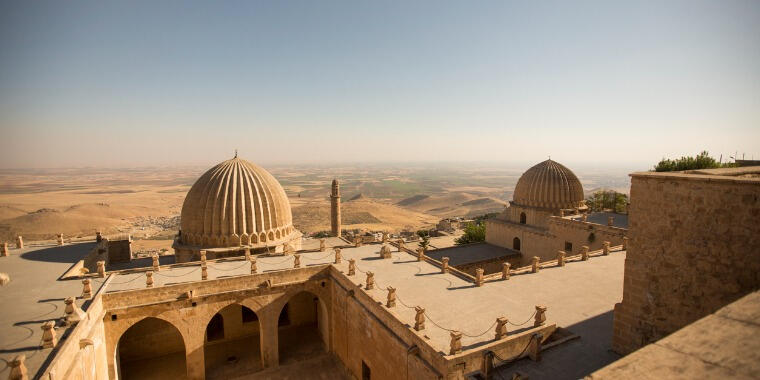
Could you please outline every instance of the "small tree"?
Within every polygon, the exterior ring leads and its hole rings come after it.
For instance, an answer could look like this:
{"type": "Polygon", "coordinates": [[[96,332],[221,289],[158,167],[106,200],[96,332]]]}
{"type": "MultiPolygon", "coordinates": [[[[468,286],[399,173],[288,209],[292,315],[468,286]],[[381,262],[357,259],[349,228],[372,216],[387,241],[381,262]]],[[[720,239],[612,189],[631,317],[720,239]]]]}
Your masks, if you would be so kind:
{"type": "Polygon", "coordinates": [[[466,225],[463,235],[455,240],[455,244],[460,245],[486,241],[485,240],[485,223],[473,223],[466,225]]]}
{"type": "Polygon", "coordinates": [[[586,200],[586,204],[591,210],[596,212],[605,210],[606,209],[610,209],[617,213],[625,213],[628,200],[628,198],[626,194],[615,192],[617,191],[606,191],[600,190],[588,196],[586,200]]]}
{"type": "Polygon", "coordinates": [[[416,232],[418,233],[417,234],[421,239],[421,241],[417,245],[421,248],[425,251],[427,251],[429,246],[430,241],[429,232],[424,230],[420,230],[416,232]]]}
{"type": "Polygon", "coordinates": [[[736,163],[724,163],[718,162],[715,158],[711,157],[707,151],[703,151],[695,157],[680,157],[682,158],[672,160],[663,158],[654,168],[655,171],[660,172],[691,170],[728,167],[735,167],[736,163]]]}

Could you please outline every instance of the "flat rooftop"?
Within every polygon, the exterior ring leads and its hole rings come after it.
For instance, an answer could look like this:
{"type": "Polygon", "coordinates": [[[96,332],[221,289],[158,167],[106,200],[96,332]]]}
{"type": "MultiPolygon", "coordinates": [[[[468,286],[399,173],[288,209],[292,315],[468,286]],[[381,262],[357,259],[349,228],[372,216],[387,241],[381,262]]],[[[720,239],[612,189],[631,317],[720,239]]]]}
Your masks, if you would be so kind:
{"type": "Polygon", "coordinates": [[[514,250],[484,243],[471,244],[451,247],[443,249],[432,250],[427,253],[428,256],[440,262],[442,257],[449,257],[449,264],[455,266],[459,265],[479,262],[507,256],[523,257],[521,253],[514,250]]]}
{"type": "MultiPolygon", "coordinates": [[[[578,261],[568,262],[565,267],[548,266],[536,274],[515,274],[508,280],[496,280],[479,287],[453,274],[441,274],[439,268],[427,262],[419,262],[411,254],[393,249],[392,259],[379,259],[380,243],[359,247],[346,247],[342,249],[343,262],[335,267],[346,274],[348,270],[348,258],[356,259],[357,274],[349,278],[358,286],[364,284],[367,270],[375,273],[376,289],[365,291],[379,302],[385,302],[387,294],[386,287],[391,285],[397,289],[398,305],[389,311],[399,320],[412,327],[415,315],[414,306],[420,305],[426,309],[426,327],[424,334],[429,344],[437,351],[448,355],[450,337],[448,329],[456,329],[464,333],[462,340],[463,349],[474,348],[493,340],[495,318],[504,316],[517,326],[509,325],[510,332],[532,327],[535,304],[548,306],[547,320],[563,327],[575,327],[576,333],[581,335],[583,354],[589,362],[572,365],[583,367],[584,375],[602,367],[618,357],[609,352],[611,344],[608,334],[600,333],[594,326],[594,321],[609,322],[611,335],[611,314],[614,304],[622,299],[623,275],[625,251],[614,251],[608,256],[593,256],[587,262],[578,261]]],[[[185,282],[199,281],[201,277],[199,262],[163,269],[154,274],[154,286],[185,282]]],[[[207,262],[209,279],[250,275],[250,264],[242,258],[207,262]]],[[[145,273],[116,274],[108,285],[107,292],[145,288],[145,273]]],[[[258,257],[257,264],[259,272],[286,270],[293,267],[293,256],[258,257]]],[[[301,252],[301,266],[332,265],[334,257],[332,250],[301,252]]]]}
{"type": "MultiPolygon", "coordinates": [[[[0,314],[0,358],[10,361],[18,354],[25,354],[26,364],[30,378],[35,378],[39,370],[54,349],[40,349],[42,337],[41,324],[52,319],[58,322],[64,315],[64,298],[82,295],[82,279],[64,280],[59,279],[63,274],[95,246],[94,241],[60,246],[49,244],[42,245],[30,244],[23,249],[9,248],[9,257],[0,257],[0,271],[8,274],[11,281],[7,285],[0,287],[0,305],[4,306],[0,314]]],[[[98,291],[104,279],[92,279],[91,285],[94,294],[98,291]]],[[[0,364],[0,378],[7,378],[9,373],[7,365],[0,364]]],[[[69,330],[59,326],[56,330],[59,342],[69,330]]],[[[90,301],[77,300],[77,304],[86,311],[90,301]]]]}
{"type": "Polygon", "coordinates": [[[608,217],[613,217],[613,226],[628,229],[628,215],[608,212],[593,212],[588,214],[587,219],[588,222],[603,225],[607,225],[608,221],[608,217]]]}

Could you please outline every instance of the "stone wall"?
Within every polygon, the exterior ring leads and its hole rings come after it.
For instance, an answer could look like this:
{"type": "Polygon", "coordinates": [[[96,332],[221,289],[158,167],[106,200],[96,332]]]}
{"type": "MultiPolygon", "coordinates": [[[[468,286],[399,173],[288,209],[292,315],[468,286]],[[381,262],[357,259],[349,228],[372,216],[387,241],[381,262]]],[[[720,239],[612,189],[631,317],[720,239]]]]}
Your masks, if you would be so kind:
{"type": "Polygon", "coordinates": [[[552,259],[556,257],[555,241],[548,231],[543,229],[531,226],[498,219],[488,219],[486,222],[486,242],[498,246],[513,249],[514,237],[520,240],[520,251],[524,257],[529,257],[538,256],[543,261],[552,259]]]}
{"type": "Polygon", "coordinates": [[[760,179],[756,177],[734,177],[722,175],[702,175],[678,173],[633,173],[629,214],[629,244],[625,267],[623,301],[615,306],[613,349],[619,353],[628,353],[659,339],[737,299],[760,286],[760,179]]]}
{"type": "Polygon", "coordinates": [[[565,250],[565,243],[568,242],[572,244],[572,250],[566,250],[568,255],[581,253],[582,246],[587,245],[592,250],[597,250],[602,248],[604,241],[610,241],[611,246],[622,245],[622,238],[626,236],[627,230],[622,228],[598,224],[565,218],[559,217],[550,217],[548,221],[549,231],[554,238],[554,244],[551,248],[556,256],[556,251],[561,250],[565,250]]]}
{"type": "Polygon", "coordinates": [[[474,277],[476,274],[476,269],[480,268],[484,269],[484,273],[485,275],[502,272],[503,263],[507,262],[511,264],[511,268],[517,268],[523,265],[521,256],[517,255],[507,255],[509,256],[504,256],[477,262],[455,265],[456,268],[474,277]]]}

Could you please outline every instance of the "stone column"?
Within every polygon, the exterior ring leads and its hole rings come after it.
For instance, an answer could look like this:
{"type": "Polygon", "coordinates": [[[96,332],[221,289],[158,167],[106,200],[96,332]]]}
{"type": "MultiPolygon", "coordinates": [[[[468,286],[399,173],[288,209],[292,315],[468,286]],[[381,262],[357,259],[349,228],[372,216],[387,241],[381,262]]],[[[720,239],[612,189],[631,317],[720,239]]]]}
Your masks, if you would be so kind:
{"type": "Polygon", "coordinates": [[[0,257],[7,257],[8,255],[8,244],[7,242],[3,242],[2,246],[0,246],[0,257]]]}
{"type": "Polygon", "coordinates": [[[54,348],[57,344],[57,337],[55,329],[54,330],[55,325],[55,321],[46,321],[41,327],[43,332],[42,341],[42,348],[54,348]]]}
{"type": "Polygon", "coordinates": [[[257,261],[255,257],[250,257],[250,264],[251,274],[253,274],[257,273],[257,261]]]}
{"type": "Polygon", "coordinates": [[[319,248],[320,252],[324,252],[326,249],[326,239],[324,238],[320,238],[319,240],[320,244],[319,248]]]}
{"type": "Polygon", "coordinates": [[[482,268],[478,268],[474,271],[476,272],[475,281],[476,285],[480,287],[481,286],[482,286],[484,281],[483,279],[484,269],[482,268]]]}
{"type": "Polygon", "coordinates": [[[450,258],[448,257],[442,257],[442,261],[441,273],[448,273],[449,271],[449,264],[450,258]]]}
{"type": "Polygon", "coordinates": [[[82,280],[83,286],[82,298],[85,299],[90,299],[92,298],[92,294],[91,281],[87,278],[86,278],[82,280]]]}
{"type": "Polygon", "coordinates": [[[99,277],[103,278],[104,277],[106,276],[105,263],[105,261],[97,261],[97,270],[99,277]]]}
{"type": "Polygon", "coordinates": [[[334,264],[339,264],[342,262],[341,249],[339,248],[334,248],[335,256],[334,264]]]}
{"type": "Polygon", "coordinates": [[[608,241],[604,241],[603,244],[603,255],[609,255],[610,251],[610,242],[608,241]]]}
{"type": "Polygon", "coordinates": [[[274,309],[271,304],[261,313],[260,320],[260,334],[261,360],[264,368],[275,368],[279,366],[279,354],[278,327],[279,311],[274,309]]]}
{"type": "Polygon", "coordinates": [[[511,263],[505,262],[504,264],[503,262],[502,273],[502,280],[509,280],[510,278],[511,263]]]}
{"type": "Polygon", "coordinates": [[[495,336],[495,340],[499,340],[507,336],[508,334],[507,327],[508,319],[505,317],[500,317],[496,319],[497,325],[496,323],[495,336]]]}
{"type": "Polygon", "coordinates": [[[365,289],[368,290],[374,289],[374,273],[370,271],[366,272],[366,285],[365,289]]]}
{"type": "Polygon", "coordinates": [[[417,331],[420,331],[425,329],[425,317],[424,315],[425,309],[419,306],[415,306],[415,310],[416,312],[414,329],[417,331]]]}
{"type": "Polygon", "coordinates": [[[332,183],[332,190],[330,198],[331,200],[331,231],[333,236],[337,237],[341,237],[341,214],[340,191],[339,182],[335,178],[332,183]]]}
{"type": "Polygon", "coordinates": [[[587,246],[583,245],[581,251],[581,260],[583,261],[587,261],[589,258],[589,246],[587,246]]]}
{"type": "Polygon", "coordinates": [[[202,262],[201,265],[201,274],[202,280],[206,280],[208,279],[208,275],[207,266],[206,262],[202,262]]]}
{"type": "Polygon", "coordinates": [[[300,256],[302,255],[298,254],[295,254],[294,257],[294,268],[299,268],[301,267],[300,256]]]}
{"type": "Polygon", "coordinates": [[[546,318],[545,313],[548,307],[540,305],[536,305],[538,306],[535,306],[536,313],[535,314],[534,327],[536,327],[544,325],[546,318]]]}
{"type": "Polygon", "coordinates": [[[532,264],[531,271],[532,273],[536,273],[540,271],[540,258],[536,256],[535,255],[532,259],[532,264]]]}
{"type": "Polygon", "coordinates": [[[418,247],[420,248],[417,248],[417,261],[424,261],[425,257],[424,250],[422,247],[418,247]]]}
{"type": "Polygon", "coordinates": [[[159,258],[158,254],[153,254],[152,257],[152,263],[153,271],[160,271],[160,267],[159,258]]]}
{"type": "Polygon", "coordinates": [[[62,232],[60,235],[59,233],[57,238],[58,240],[58,244],[59,246],[63,246],[64,244],[64,238],[62,232]]]}
{"type": "Polygon", "coordinates": [[[147,271],[146,274],[146,287],[148,288],[152,288],[154,283],[153,278],[153,272],[151,271],[147,271]]]}
{"type": "Polygon", "coordinates": [[[387,297],[386,307],[391,308],[396,306],[396,289],[390,286],[387,287],[388,292],[387,297]]]}
{"type": "Polygon", "coordinates": [[[461,339],[462,335],[462,333],[458,331],[450,331],[450,338],[451,336],[450,345],[450,355],[461,353],[462,349],[461,339]]]}
{"type": "Polygon", "coordinates": [[[623,251],[627,251],[629,240],[629,238],[627,237],[623,237],[622,240],[622,249],[623,251]]]}
{"type": "Polygon", "coordinates": [[[204,350],[205,332],[205,328],[198,328],[196,329],[188,329],[186,333],[187,337],[183,332],[183,338],[185,341],[186,366],[187,378],[190,380],[205,380],[205,355],[204,350]]]}
{"type": "Polygon", "coordinates": [[[28,371],[25,364],[25,359],[26,359],[24,354],[20,354],[16,356],[15,355],[14,359],[8,362],[8,367],[10,368],[8,380],[28,380],[28,371]]]}
{"type": "Polygon", "coordinates": [[[557,264],[559,267],[563,267],[565,266],[565,262],[566,252],[562,250],[560,250],[559,252],[558,250],[557,260],[557,264]]]}
{"type": "Polygon", "coordinates": [[[355,259],[349,259],[349,270],[348,275],[351,276],[355,275],[355,259]]]}
{"type": "Polygon", "coordinates": [[[21,235],[18,235],[16,239],[16,245],[18,249],[23,249],[24,247],[23,239],[21,235]]]}

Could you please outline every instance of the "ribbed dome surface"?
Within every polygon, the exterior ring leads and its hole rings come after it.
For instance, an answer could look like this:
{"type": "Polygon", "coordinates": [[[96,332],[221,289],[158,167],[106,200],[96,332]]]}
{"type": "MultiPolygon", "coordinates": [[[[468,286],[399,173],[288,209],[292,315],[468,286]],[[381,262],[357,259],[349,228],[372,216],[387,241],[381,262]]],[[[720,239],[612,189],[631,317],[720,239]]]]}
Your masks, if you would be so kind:
{"type": "Polygon", "coordinates": [[[513,202],[518,205],[552,209],[566,209],[580,207],[584,198],[582,185],[574,173],[569,169],[561,164],[551,160],[547,160],[530,168],[521,176],[516,185],[513,197],[513,202]]]}
{"type": "Polygon", "coordinates": [[[276,179],[264,169],[248,161],[236,157],[219,164],[209,170],[200,177],[188,192],[181,211],[181,239],[184,244],[213,248],[232,247],[243,245],[267,245],[285,238],[293,232],[291,208],[286,193],[276,179]]]}

